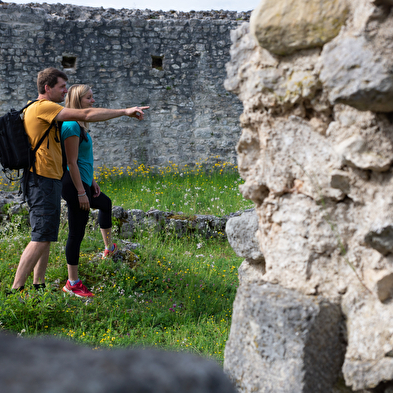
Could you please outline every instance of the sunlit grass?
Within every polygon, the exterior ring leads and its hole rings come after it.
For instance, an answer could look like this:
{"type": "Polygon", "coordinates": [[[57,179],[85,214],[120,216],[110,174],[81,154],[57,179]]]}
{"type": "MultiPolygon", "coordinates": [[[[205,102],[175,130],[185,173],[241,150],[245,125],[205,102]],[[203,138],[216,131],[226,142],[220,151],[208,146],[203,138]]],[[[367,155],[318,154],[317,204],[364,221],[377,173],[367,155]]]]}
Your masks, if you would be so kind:
{"type": "Polygon", "coordinates": [[[155,169],[142,165],[127,168],[117,167],[109,169],[104,167],[97,170],[96,177],[103,191],[112,197],[114,205],[122,206],[127,209],[140,209],[146,211],[153,209],[168,211],[182,212],[186,214],[209,214],[220,216],[242,209],[253,207],[252,202],[245,200],[240,193],[239,186],[244,181],[238,176],[237,167],[230,163],[217,162],[213,167],[207,167],[205,163],[198,163],[193,167],[184,166],[180,168],[177,164],[171,164],[164,168],[155,169]]]}

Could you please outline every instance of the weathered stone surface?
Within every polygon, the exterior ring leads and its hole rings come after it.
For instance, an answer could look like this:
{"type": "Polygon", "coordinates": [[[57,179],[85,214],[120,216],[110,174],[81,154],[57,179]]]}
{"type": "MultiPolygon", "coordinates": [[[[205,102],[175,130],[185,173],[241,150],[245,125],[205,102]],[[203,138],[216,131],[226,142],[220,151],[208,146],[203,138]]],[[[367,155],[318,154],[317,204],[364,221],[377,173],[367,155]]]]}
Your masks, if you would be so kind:
{"type": "Polygon", "coordinates": [[[377,5],[382,5],[393,6],[393,0],[371,0],[377,5]]]}
{"type": "Polygon", "coordinates": [[[266,272],[265,263],[260,263],[256,264],[246,259],[242,263],[238,269],[238,274],[239,284],[242,285],[249,282],[258,282],[263,281],[263,276],[266,272]]]}
{"type": "Polygon", "coordinates": [[[243,132],[237,147],[240,174],[246,178],[246,182],[240,187],[244,195],[250,199],[255,200],[254,193],[260,196],[267,196],[269,192],[252,191],[248,190],[251,186],[254,190],[255,178],[253,174],[258,172],[263,173],[263,177],[256,182],[259,186],[264,185],[266,189],[277,194],[289,192],[300,192],[317,199],[323,196],[330,198],[343,199],[343,193],[330,187],[330,175],[328,171],[328,164],[332,167],[339,168],[341,164],[340,160],[332,145],[325,143],[325,139],[318,133],[313,128],[307,121],[297,116],[291,116],[287,119],[281,118],[273,118],[266,114],[261,114],[259,119],[260,123],[258,132],[259,139],[250,138],[248,129],[243,132]],[[249,152],[254,149],[260,151],[259,144],[262,140],[263,146],[263,155],[259,152],[258,159],[249,166],[249,152]]]}
{"type": "MultiPolygon", "coordinates": [[[[380,302],[387,304],[393,299],[393,270],[384,269],[378,270],[367,269],[364,273],[365,280],[368,284],[368,287],[372,289],[372,292],[376,294],[380,302]]],[[[389,258],[392,259],[391,255],[389,258]]]]}
{"type": "MultiPolygon", "coordinates": [[[[348,3],[349,13],[340,33],[320,51],[313,49],[298,51],[288,56],[275,56],[256,44],[245,23],[232,34],[231,62],[227,66],[226,88],[236,93],[243,103],[244,110],[241,116],[242,133],[237,147],[239,171],[245,182],[241,189],[243,196],[254,201],[259,221],[257,235],[265,260],[266,272],[245,261],[240,268],[239,306],[234,309],[230,348],[238,344],[239,351],[229,349],[225,360],[226,370],[242,392],[258,391],[267,393],[271,387],[260,382],[265,376],[265,366],[254,353],[242,353],[240,344],[250,336],[250,329],[239,328],[241,320],[255,322],[255,331],[275,324],[280,318],[279,311],[266,312],[266,320],[255,320],[253,311],[260,300],[254,288],[268,282],[314,299],[322,298],[343,310],[347,345],[344,364],[334,377],[325,375],[333,386],[324,392],[388,393],[393,385],[392,365],[393,337],[393,260],[391,239],[393,211],[393,151],[391,79],[392,69],[393,11],[388,1],[356,0],[348,3]],[[304,88],[300,85],[303,77],[310,83],[304,88]]],[[[297,380],[298,375],[290,360],[283,359],[280,371],[287,381],[297,380]]],[[[265,348],[285,348],[285,343],[275,345],[268,343],[265,348]]],[[[277,0],[276,10],[288,3],[284,0],[277,0]]]]}
{"type": "Polygon", "coordinates": [[[124,207],[118,206],[113,206],[112,209],[112,216],[118,220],[121,220],[127,217],[126,213],[123,208],[124,207]]]}
{"type": "Polygon", "coordinates": [[[375,292],[377,293],[379,300],[383,303],[389,301],[393,299],[393,272],[384,272],[378,280],[375,287],[375,292]]]}
{"type": "MultiPolygon", "coordinates": [[[[329,123],[326,131],[326,135],[333,146],[335,151],[339,156],[343,167],[347,166],[364,170],[370,170],[378,172],[384,172],[389,170],[392,161],[393,137],[391,131],[391,124],[389,116],[381,113],[376,113],[369,111],[360,111],[351,107],[346,105],[339,104],[334,107],[333,114],[335,119],[329,123]]],[[[331,176],[336,177],[336,186],[333,179],[332,187],[342,188],[343,186],[347,191],[351,189],[350,184],[354,185],[356,181],[348,172],[332,170],[331,176]],[[341,180],[339,181],[337,176],[340,173],[341,180]],[[347,184],[345,187],[342,181],[347,184]],[[342,176],[346,177],[345,181],[342,176]]]]}
{"type": "Polygon", "coordinates": [[[343,360],[343,348],[340,339],[341,312],[339,307],[319,298],[308,297],[292,290],[285,289],[280,286],[261,282],[240,286],[234,304],[234,316],[230,335],[225,351],[224,371],[227,371],[238,389],[243,392],[267,392],[276,393],[293,392],[326,393],[331,391],[343,360]]]}
{"type": "Polygon", "coordinates": [[[369,110],[377,112],[393,112],[393,76],[391,72],[393,65],[393,50],[390,43],[393,32],[393,15],[390,15],[383,23],[376,25],[369,24],[366,34],[355,34],[348,32],[344,37],[338,37],[323,48],[321,59],[322,67],[320,77],[324,86],[329,92],[329,98],[332,104],[343,103],[352,106],[360,110],[369,110]]]}
{"type": "MultiPolygon", "coordinates": [[[[235,60],[226,65],[228,76],[224,84],[227,90],[236,93],[246,106],[246,113],[249,106],[253,108],[262,105],[274,111],[282,104],[289,107],[301,105],[304,100],[312,100],[320,89],[320,83],[317,72],[314,68],[318,60],[317,51],[310,51],[310,56],[305,63],[302,57],[295,55],[289,59],[284,59],[280,61],[266,50],[260,47],[249,31],[249,23],[244,23],[239,29],[232,33],[232,39],[236,42],[231,48],[231,57],[235,60]]],[[[321,107],[322,113],[327,107],[321,107]]],[[[304,110],[300,106],[299,113],[304,110]]]]}
{"type": "Polygon", "coordinates": [[[181,393],[185,392],[196,393],[236,393],[231,384],[218,365],[211,361],[188,354],[149,350],[108,350],[94,351],[89,348],[76,345],[69,342],[50,339],[36,339],[18,338],[0,334],[0,380],[1,390],[8,393],[28,392],[33,393],[65,393],[71,391],[77,393],[102,393],[113,392],[124,393],[128,392],[141,393],[181,393]],[[74,362],[77,357],[79,362],[74,362]]]}
{"type": "Polygon", "coordinates": [[[382,381],[393,381],[393,337],[392,326],[393,302],[383,304],[375,295],[365,292],[364,288],[358,286],[357,288],[352,287],[344,297],[343,302],[343,310],[347,318],[348,342],[343,369],[346,383],[355,390],[377,387],[382,381]]]}
{"type": "Polygon", "coordinates": [[[250,21],[252,33],[262,47],[277,55],[287,55],[297,50],[318,47],[322,46],[337,35],[345,21],[349,10],[346,0],[283,0],[279,1],[273,0],[262,0],[252,13],[250,21]]]}
{"type": "Polygon", "coordinates": [[[260,263],[264,263],[264,258],[258,241],[256,237],[256,233],[258,229],[258,218],[254,209],[253,211],[244,212],[241,216],[231,218],[227,221],[225,229],[229,243],[237,255],[241,257],[246,258],[249,262],[257,264],[260,263]]]}
{"type": "Polygon", "coordinates": [[[336,146],[336,152],[344,158],[346,164],[363,169],[382,172],[388,170],[393,159],[392,157],[373,154],[368,147],[365,139],[358,135],[354,135],[336,146]]]}
{"type": "MultiPolygon", "coordinates": [[[[339,291],[346,287],[351,280],[350,269],[340,257],[340,247],[336,237],[340,232],[336,233],[332,231],[331,224],[337,219],[350,215],[349,206],[345,204],[341,205],[342,211],[337,213],[337,217],[332,217],[330,223],[326,218],[328,211],[324,211],[310,198],[301,194],[285,194],[279,198],[269,197],[261,207],[260,212],[265,219],[260,225],[260,230],[258,234],[264,253],[266,264],[266,272],[264,279],[270,282],[278,282],[285,287],[297,289],[304,293],[312,295],[319,293],[336,300],[339,295],[339,291]]],[[[343,224],[340,229],[344,233],[351,231],[350,224],[346,228],[343,224]]]]}
{"type": "Polygon", "coordinates": [[[373,225],[370,229],[370,231],[366,234],[365,239],[365,243],[380,252],[381,254],[386,255],[389,253],[393,252],[393,223],[389,222],[385,222],[383,223],[377,223],[373,225]]]}

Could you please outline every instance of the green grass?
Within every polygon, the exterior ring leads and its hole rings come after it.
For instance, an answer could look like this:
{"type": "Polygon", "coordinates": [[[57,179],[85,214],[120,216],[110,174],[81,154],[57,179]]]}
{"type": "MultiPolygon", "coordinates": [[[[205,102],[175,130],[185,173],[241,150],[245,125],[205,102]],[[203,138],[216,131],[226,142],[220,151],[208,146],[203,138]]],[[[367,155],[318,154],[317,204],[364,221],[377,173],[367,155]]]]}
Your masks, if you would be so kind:
{"type": "MultiPolygon", "coordinates": [[[[243,259],[237,257],[225,239],[206,239],[202,237],[184,237],[180,239],[173,234],[156,234],[142,229],[132,241],[141,243],[142,247],[135,251],[139,258],[138,264],[133,268],[126,262],[99,259],[96,254],[104,250],[99,230],[88,227],[81,249],[80,272],[81,279],[97,295],[91,302],[63,295],[61,288],[66,282],[67,274],[64,250],[67,234],[67,225],[61,225],[59,242],[52,244],[46,279],[49,288],[41,293],[28,289],[28,296],[21,294],[6,296],[5,291],[10,288],[21,253],[29,240],[29,230],[26,226],[23,215],[14,216],[13,223],[2,224],[0,231],[0,329],[12,331],[22,335],[50,335],[66,338],[97,348],[140,346],[158,347],[179,351],[189,351],[222,361],[231,321],[233,303],[238,282],[236,271],[243,259]]],[[[250,203],[239,198],[237,185],[241,183],[234,167],[222,170],[222,166],[209,171],[197,167],[194,171],[174,173],[173,165],[165,172],[158,173],[145,169],[132,173],[121,174],[122,168],[110,171],[102,170],[99,174],[101,188],[113,199],[113,204],[146,210],[153,207],[165,210],[165,205],[159,207],[153,202],[157,199],[186,213],[208,213],[218,215],[217,211],[227,213],[250,207],[250,203]],[[218,210],[212,211],[208,202],[219,189],[226,191],[220,197],[218,210]],[[191,198],[184,198],[189,189],[200,192],[191,198]],[[160,197],[149,195],[154,193],[161,192],[160,197]],[[142,202],[135,207],[136,200],[142,202]],[[186,210],[191,207],[196,210],[186,210]]],[[[33,281],[30,276],[27,286],[33,281]]]]}
{"type": "Polygon", "coordinates": [[[128,209],[140,209],[146,211],[153,209],[181,212],[185,214],[211,214],[217,216],[222,216],[243,209],[253,207],[252,202],[244,200],[239,190],[239,186],[243,181],[239,176],[235,167],[231,164],[218,162],[213,167],[207,168],[205,164],[198,162],[194,168],[184,167],[180,168],[175,164],[159,169],[146,168],[143,164],[135,168],[100,168],[98,178],[106,180],[102,186],[102,190],[113,198],[113,204],[128,209]]]}

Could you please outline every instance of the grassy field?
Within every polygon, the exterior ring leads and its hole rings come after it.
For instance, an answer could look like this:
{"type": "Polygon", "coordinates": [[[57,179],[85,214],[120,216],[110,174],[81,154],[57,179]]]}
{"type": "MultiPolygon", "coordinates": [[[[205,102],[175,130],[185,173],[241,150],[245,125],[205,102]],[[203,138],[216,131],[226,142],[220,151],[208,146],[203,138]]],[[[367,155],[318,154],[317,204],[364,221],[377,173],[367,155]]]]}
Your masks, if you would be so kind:
{"type": "MultiPolygon", "coordinates": [[[[61,225],[59,242],[52,244],[46,279],[48,288],[41,292],[29,289],[21,294],[6,296],[6,290],[10,288],[21,253],[29,240],[29,229],[26,224],[26,216],[21,214],[14,217],[12,223],[2,223],[0,234],[0,329],[12,331],[22,336],[46,334],[70,339],[90,346],[95,349],[111,347],[143,346],[158,347],[179,351],[188,351],[214,358],[221,364],[231,321],[232,306],[238,283],[236,271],[243,259],[236,256],[226,240],[218,239],[207,239],[201,236],[179,238],[169,233],[158,234],[141,229],[132,240],[142,245],[135,252],[140,259],[135,268],[128,263],[100,259],[100,253],[104,250],[99,230],[89,226],[82,245],[80,268],[81,280],[97,295],[91,302],[63,294],[61,290],[67,278],[64,250],[67,234],[67,224],[61,225]]],[[[189,214],[213,214],[217,216],[252,207],[252,203],[243,199],[237,187],[242,183],[235,167],[225,163],[218,163],[210,169],[198,164],[193,168],[178,168],[175,164],[156,172],[141,165],[133,169],[129,168],[99,169],[97,178],[103,191],[112,198],[114,205],[122,206],[127,209],[136,208],[146,211],[152,208],[189,214]]],[[[31,277],[26,286],[31,285],[31,277]]]]}
{"type": "Polygon", "coordinates": [[[213,167],[207,168],[202,163],[198,163],[192,168],[186,167],[180,168],[175,164],[156,170],[146,168],[143,164],[135,168],[100,168],[98,178],[103,179],[102,186],[103,191],[112,197],[113,204],[129,209],[140,209],[146,211],[153,209],[157,209],[165,211],[180,211],[186,214],[212,214],[216,216],[221,216],[242,209],[246,209],[254,205],[249,201],[245,201],[239,191],[239,185],[244,181],[238,176],[237,168],[230,164],[217,162],[213,167]]]}

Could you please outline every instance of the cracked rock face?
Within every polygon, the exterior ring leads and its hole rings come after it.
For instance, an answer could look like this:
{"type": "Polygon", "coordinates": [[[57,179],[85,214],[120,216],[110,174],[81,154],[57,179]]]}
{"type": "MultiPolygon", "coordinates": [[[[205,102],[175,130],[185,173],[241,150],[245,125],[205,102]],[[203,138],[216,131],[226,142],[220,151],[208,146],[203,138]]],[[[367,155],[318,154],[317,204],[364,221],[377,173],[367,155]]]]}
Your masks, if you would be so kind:
{"type": "Polygon", "coordinates": [[[232,223],[229,238],[244,240],[244,248],[235,242],[234,250],[246,258],[240,270],[240,287],[235,301],[231,332],[227,347],[224,368],[241,392],[393,392],[393,115],[393,2],[389,0],[317,1],[263,0],[252,15],[250,25],[246,23],[232,33],[231,62],[227,64],[226,89],[238,95],[245,108],[241,116],[242,134],[237,146],[239,171],[245,182],[241,188],[244,197],[255,202],[257,225],[232,223]],[[294,320],[289,317],[291,311],[308,304],[327,304],[335,316],[331,321],[337,346],[327,346],[328,337],[321,328],[319,357],[327,359],[335,356],[339,363],[324,371],[318,361],[308,361],[315,342],[306,339],[297,351],[297,356],[290,355],[285,348],[297,345],[295,320],[302,320],[309,331],[314,331],[319,308],[309,314],[299,312],[294,320]],[[251,250],[256,255],[255,249],[246,244],[257,244],[264,261],[262,268],[252,263],[251,250]],[[336,20],[337,29],[320,36],[326,20],[336,20]],[[312,383],[299,375],[305,371],[312,383]]]}

